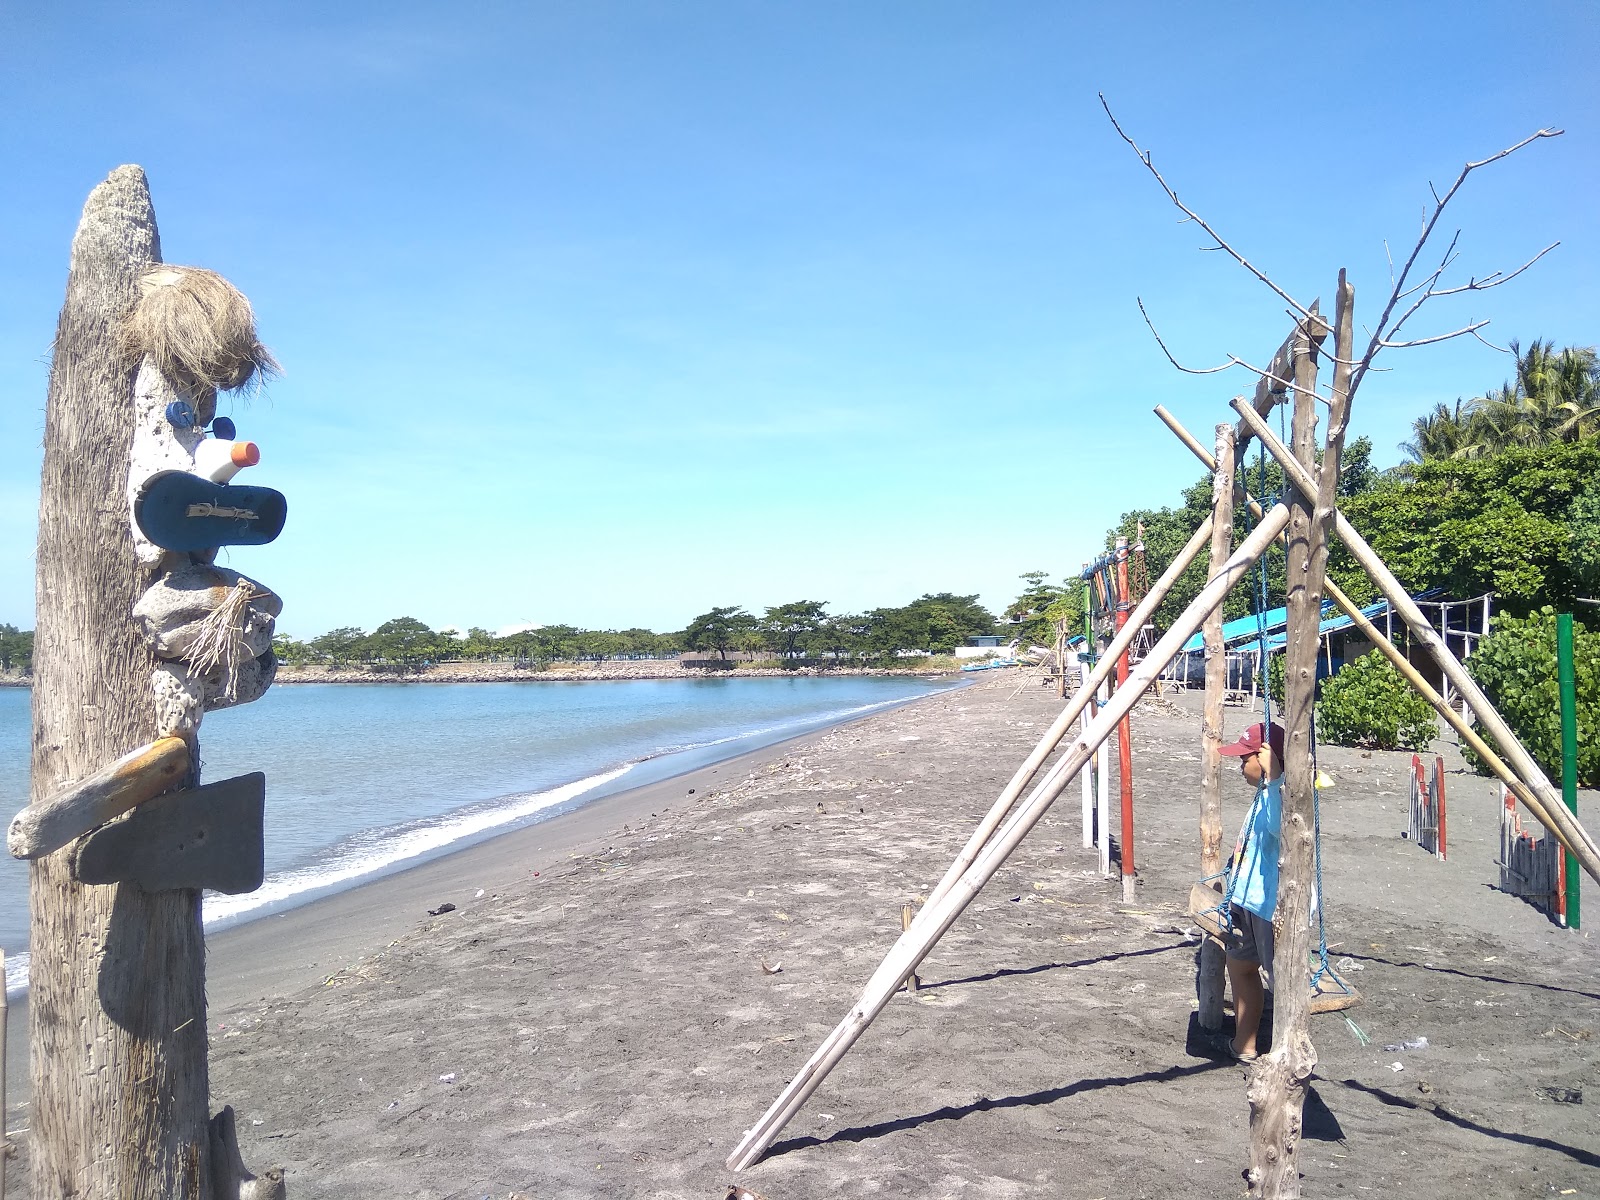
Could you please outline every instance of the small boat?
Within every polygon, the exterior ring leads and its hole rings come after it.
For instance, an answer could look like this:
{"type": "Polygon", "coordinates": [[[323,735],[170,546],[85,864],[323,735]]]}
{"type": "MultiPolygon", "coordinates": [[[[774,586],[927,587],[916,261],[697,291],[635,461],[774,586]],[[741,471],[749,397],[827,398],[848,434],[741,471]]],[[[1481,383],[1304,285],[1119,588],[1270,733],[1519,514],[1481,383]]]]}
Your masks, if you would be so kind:
{"type": "Polygon", "coordinates": [[[964,672],[975,672],[1017,666],[1019,661],[1013,659],[992,659],[987,661],[965,665],[960,669],[964,672]]]}

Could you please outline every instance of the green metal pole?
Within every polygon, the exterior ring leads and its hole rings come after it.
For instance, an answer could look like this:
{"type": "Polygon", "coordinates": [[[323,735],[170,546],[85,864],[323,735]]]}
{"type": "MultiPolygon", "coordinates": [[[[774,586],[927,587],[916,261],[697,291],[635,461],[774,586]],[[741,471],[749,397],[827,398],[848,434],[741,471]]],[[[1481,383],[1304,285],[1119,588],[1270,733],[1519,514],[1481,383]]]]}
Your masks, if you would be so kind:
{"type": "MultiPolygon", "coordinates": [[[[1574,660],[1573,616],[1569,613],[1557,614],[1557,649],[1561,731],[1563,799],[1568,809],[1577,816],[1577,729],[1574,660]]],[[[1581,873],[1576,856],[1566,855],[1566,923],[1571,930],[1580,928],[1580,907],[1579,890],[1581,873]]]]}

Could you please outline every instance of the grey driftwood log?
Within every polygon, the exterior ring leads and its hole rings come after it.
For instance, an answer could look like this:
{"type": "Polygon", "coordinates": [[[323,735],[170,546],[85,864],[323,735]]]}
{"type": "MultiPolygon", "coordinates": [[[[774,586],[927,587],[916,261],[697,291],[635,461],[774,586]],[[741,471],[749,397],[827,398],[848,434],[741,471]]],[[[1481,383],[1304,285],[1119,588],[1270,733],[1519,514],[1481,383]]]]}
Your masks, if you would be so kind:
{"type": "Polygon", "coordinates": [[[16,815],[7,831],[9,854],[18,859],[34,859],[54,851],[142,803],[186,781],[191,775],[190,746],[180,738],[166,737],[131,752],[99,771],[41,803],[32,804],[16,815]]]}
{"type": "MultiPolygon", "coordinates": [[[[166,404],[181,398],[203,411],[215,398],[179,388],[126,349],[125,325],[160,254],[159,234],[143,170],[125,165],[92,191],[76,232],[48,382],[38,537],[31,805],[39,808],[126,754],[172,733],[182,737],[182,767],[170,784],[185,787],[198,777],[196,730],[203,711],[205,682],[178,677],[158,658],[133,617],[134,606],[163,573],[186,562],[136,542],[129,500],[154,461],[170,467],[185,462],[193,449],[164,418],[166,404]]],[[[213,1186],[200,893],[194,888],[148,892],[131,883],[91,886],[73,877],[69,855],[44,853],[30,867],[31,935],[30,1001],[33,1195],[98,1200],[157,1195],[167,1200],[212,1200],[213,1186]]],[[[248,655],[259,683],[272,672],[248,655]]]]}

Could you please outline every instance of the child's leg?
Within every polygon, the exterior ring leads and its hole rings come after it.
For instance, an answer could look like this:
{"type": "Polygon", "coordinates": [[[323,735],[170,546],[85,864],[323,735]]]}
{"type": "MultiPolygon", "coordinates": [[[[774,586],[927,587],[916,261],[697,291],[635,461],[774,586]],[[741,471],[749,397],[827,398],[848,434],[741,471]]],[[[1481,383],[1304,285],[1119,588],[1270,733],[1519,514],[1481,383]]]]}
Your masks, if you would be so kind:
{"type": "Polygon", "coordinates": [[[1264,1007],[1264,989],[1260,974],[1260,966],[1257,962],[1227,957],[1226,966],[1233,996],[1236,1032],[1231,1046],[1239,1056],[1249,1056],[1257,1053],[1256,1039],[1264,1007]]]}

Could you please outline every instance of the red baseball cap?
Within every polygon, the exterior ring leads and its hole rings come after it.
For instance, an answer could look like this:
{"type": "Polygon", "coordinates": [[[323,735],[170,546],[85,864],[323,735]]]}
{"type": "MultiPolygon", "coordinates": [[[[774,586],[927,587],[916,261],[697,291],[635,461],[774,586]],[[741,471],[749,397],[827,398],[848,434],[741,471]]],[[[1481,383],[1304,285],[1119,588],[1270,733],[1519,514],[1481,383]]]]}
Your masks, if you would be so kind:
{"type": "Polygon", "coordinates": [[[1263,723],[1256,723],[1248,728],[1238,740],[1220,747],[1219,751],[1220,755],[1244,758],[1255,754],[1262,748],[1264,731],[1272,751],[1282,762],[1284,758],[1285,733],[1283,727],[1275,723],[1271,723],[1269,733],[1263,723]]]}

